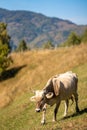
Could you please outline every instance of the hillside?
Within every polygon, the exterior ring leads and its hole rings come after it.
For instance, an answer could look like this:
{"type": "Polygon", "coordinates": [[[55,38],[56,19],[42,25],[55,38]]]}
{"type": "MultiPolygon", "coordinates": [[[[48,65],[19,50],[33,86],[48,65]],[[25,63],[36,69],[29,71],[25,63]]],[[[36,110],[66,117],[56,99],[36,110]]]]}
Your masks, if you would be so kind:
{"type": "Polygon", "coordinates": [[[28,44],[32,47],[41,47],[43,43],[49,41],[47,40],[51,40],[53,44],[57,45],[62,42],[66,40],[70,32],[73,31],[78,32],[76,33],[81,34],[87,26],[79,26],[68,20],[64,20],[59,18],[54,18],[48,17],[42,14],[37,13],[28,11],[15,11],[3,9],[0,8],[0,22],[6,22],[8,25],[8,30],[9,34],[11,37],[11,46],[16,45],[18,44],[20,40],[25,39],[28,44]]]}
{"type": "Polygon", "coordinates": [[[72,130],[77,129],[82,130],[86,130],[87,126],[87,45],[81,44],[81,45],[68,48],[59,48],[55,50],[35,50],[29,51],[22,53],[12,53],[11,55],[14,61],[14,62],[11,66],[3,76],[3,80],[1,77],[0,80],[0,108],[1,106],[0,113],[0,129],[3,130],[10,130],[8,129],[17,130],[47,130],[47,129],[51,130],[55,130],[60,129],[65,130],[67,129],[72,130]],[[56,123],[52,123],[53,107],[52,108],[48,107],[47,114],[47,124],[44,126],[40,125],[41,115],[43,114],[39,114],[35,113],[35,104],[31,103],[29,99],[33,95],[32,90],[42,89],[46,83],[48,79],[52,76],[69,70],[71,70],[76,73],[77,73],[79,80],[78,88],[79,98],[79,102],[80,112],[79,114],[75,114],[75,108],[74,104],[69,106],[69,115],[67,119],[61,119],[63,114],[64,108],[64,104],[62,103],[60,107],[59,112],[57,116],[58,122],[56,123]]]}

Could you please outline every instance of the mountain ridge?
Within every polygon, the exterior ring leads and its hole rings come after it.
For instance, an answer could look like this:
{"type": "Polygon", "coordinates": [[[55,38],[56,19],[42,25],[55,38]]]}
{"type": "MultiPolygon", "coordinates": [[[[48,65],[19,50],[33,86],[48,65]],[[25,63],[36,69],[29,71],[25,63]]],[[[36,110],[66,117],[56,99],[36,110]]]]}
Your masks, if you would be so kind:
{"type": "Polygon", "coordinates": [[[44,15],[40,13],[36,13],[31,11],[21,10],[12,10],[4,9],[0,8],[0,22],[6,22],[8,25],[8,32],[11,37],[11,43],[18,45],[19,41],[23,39],[32,47],[40,47],[46,42],[49,40],[55,45],[57,44],[57,45],[65,41],[72,30],[78,34],[84,33],[83,32],[87,26],[87,25],[81,25],[81,26],[74,23],[72,21],[60,19],[60,18],[53,17],[49,17],[44,15]]]}

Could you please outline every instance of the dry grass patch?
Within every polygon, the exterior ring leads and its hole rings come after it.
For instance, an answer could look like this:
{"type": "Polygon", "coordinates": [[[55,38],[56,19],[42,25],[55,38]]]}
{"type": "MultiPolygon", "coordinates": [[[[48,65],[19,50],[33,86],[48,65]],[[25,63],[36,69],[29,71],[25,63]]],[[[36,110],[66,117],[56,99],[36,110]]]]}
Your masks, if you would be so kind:
{"type": "Polygon", "coordinates": [[[23,93],[31,91],[31,89],[39,89],[43,88],[49,78],[54,75],[60,73],[71,70],[75,67],[81,65],[79,64],[84,64],[87,60],[87,45],[81,44],[83,45],[66,48],[59,48],[55,50],[37,50],[29,51],[22,53],[12,53],[11,55],[13,59],[14,63],[12,65],[7,71],[7,78],[6,78],[0,82],[0,92],[3,93],[5,92],[7,94],[4,96],[8,95],[13,99],[17,96],[22,94],[23,93]]]}

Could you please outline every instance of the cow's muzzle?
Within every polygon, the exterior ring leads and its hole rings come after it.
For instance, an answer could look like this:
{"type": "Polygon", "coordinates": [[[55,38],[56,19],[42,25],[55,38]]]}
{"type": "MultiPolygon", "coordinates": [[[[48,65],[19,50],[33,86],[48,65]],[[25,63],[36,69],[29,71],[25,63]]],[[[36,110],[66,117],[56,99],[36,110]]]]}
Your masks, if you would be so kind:
{"type": "Polygon", "coordinates": [[[41,111],[40,108],[35,108],[37,109],[34,111],[39,112],[41,111]]]}

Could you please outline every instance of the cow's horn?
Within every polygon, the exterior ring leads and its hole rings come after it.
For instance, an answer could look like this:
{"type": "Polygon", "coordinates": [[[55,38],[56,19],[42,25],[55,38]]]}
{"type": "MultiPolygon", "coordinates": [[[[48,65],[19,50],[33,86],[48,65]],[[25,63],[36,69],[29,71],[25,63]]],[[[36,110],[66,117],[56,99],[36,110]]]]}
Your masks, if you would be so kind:
{"type": "Polygon", "coordinates": [[[35,94],[35,90],[34,90],[31,88],[30,87],[30,91],[35,94]]]}
{"type": "Polygon", "coordinates": [[[53,92],[50,92],[46,94],[46,97],[49,99],[53,97],[53,92]]]}

